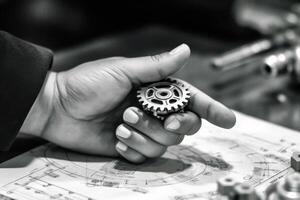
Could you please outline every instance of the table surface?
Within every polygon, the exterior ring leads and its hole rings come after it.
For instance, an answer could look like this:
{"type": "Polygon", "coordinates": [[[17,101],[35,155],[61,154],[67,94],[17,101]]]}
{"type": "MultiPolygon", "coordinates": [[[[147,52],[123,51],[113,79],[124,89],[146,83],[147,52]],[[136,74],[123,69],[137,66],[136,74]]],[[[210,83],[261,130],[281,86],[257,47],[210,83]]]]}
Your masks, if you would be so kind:
{"type": "MultiPolygon", "coordinates": [[[[192,55],[190,60],[186,66],[174,76],[176,76],[190,82],[214,98],[239,111],[268,121],[294,129],[300,130],[300,88],[291,81],[289,77],[283,77],[270,79],[262,75],[259,71],[256,63],[243,68],[227,72],[216,71],[210,67],[210,60],[215,56],[240,44],[206,36],[182,32],[183,31],[169,29],[165,27],[150,26],[139,30],[106,37],[83,44],[79,46],[57,52],[55,52],[54,65],[54,70],[59,71],[71,68],[83,62],[96,59],[114,56],[121,56],[132,57],[146,55],[150,55],[169,50],[183,42],[189,44],[192,50],[192,55]]],[[[45,142],[44,141],[19,134],[17,139],[10,151],[0,154],[0,162],[26,151],[45,142]]]]}

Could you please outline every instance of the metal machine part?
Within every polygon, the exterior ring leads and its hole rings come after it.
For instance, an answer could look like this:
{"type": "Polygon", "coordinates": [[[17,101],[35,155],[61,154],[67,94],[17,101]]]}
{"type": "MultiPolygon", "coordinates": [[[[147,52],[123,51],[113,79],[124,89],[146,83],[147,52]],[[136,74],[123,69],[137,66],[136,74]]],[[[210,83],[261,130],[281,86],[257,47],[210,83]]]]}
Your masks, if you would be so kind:
{"type": "Polygon", "coordinates": [[[219,194],[228,196],[232,196],[233,198],[234,194],[233,190],[235,186],[239,183],[235,178],[231,177],[225,177],[220,179],[219,179],[217,183],[218,189],[217,189],[219,194]]]}
{"type": "Polygon", "coordinates": [[[138,89],[137,94],[138,101],[144,110],[150,113],[157,118],[162,120],[171,113],[182,112],[184,108],[188,103],[190,98],[190,94],[189,90],[180,80],[172,78],[167,78],[165,80],[147,85],[142,87],[138,89]]]}
{"type": "Polygon", "coordinates": [[[254,187],[246,183],[242,183],[238,182],[235,178],[231,177],[224,177],[220,179],[219,179],[217,183],[217,190],[218,194],[222,197],[226,197],[222,199],[233,200],[263,200],[263,199],[260,194],[259,194],[255,191],[254,187]]]}
{"type": "Polygon", "coordinates": [[[262,68],[263,73],[270,76],[275,77],[282,74],[290,73],[293,71],[294,65],[295,55],[293,50],[288,49],[271,55],[265,58],[263,63],[262,68]]]}
{"type": "Polygon", "coordinates": [[[300,172],[300,152],[294,152],[291,158],[291,166],[296,172],[300,172]]]}
{"type": "Polygon", "coordinates": [[[241,66],[245,63],[247,63],[247,59],[253,58],[253,57],[257,55],[271,50],[278,47],[294,45],[298,39],[299,37],[297,31],[293,29],[289,29],[289,30],[284,31],[275,35],[270,38],[259,40],[255,42],[248,44],[242,46],[235,49],[229,51],[213,59],[211,65],[216,69],[226,71],[224,70],[229,70],[240,67],[241,66]]]}
{"type": "Polygon", "coordinates": [[[234,187],[235,196],[234,199],[243,200],[257,200],[254,187],[248,184],[244,183],[240,184],[239,184],[234,187]]]}
{"type": "Polygon", "coordinates": [[[300,198],[300,174],[296,173],[291,175],[290,175],[284,180],[280,181],[277,185],[276,192],[277,200],[299,200],[300,198]]]}
{"type": "Polygon", "coordinates": [[[294,76],[299,83],[300,71],[300,46],[296,46],[296,47],[280,51],[269,56],[265,58],[262,67],[262,71],[266,74],[275,77],[284,74],[290,74],[294,76]]]}
{"type": "Polygon", "coordinates": [[[268,188],[264,193],[255,190],[253,186],[245,183],[239,183],[235,182],[235,187],[227,187],[228,183],[227,178],[223,178],[218,181],[218,192],[221,198],[219,199],[236,200],[300,200],[300,173],[289,174],[285,179],[283,179],[277,183],[275,183],[268,188]],[[226,182],[224,188],[224,181],[226,182]]]}
{"type": "Polygon", "coordinates": [[[299,36],[300,34],[300,3],[296,0],[285,1],[277,0],[269,0],[264,1],[258,0],[236,0],[233,7],[233,12],[237,23],[241,26],[250,28],[255,30],[262,34],[266,38],[250,43],[229,51],[217,57],[212,60],[212,65],[215,69],[222,70],[230,70],[244,66],[252,62],[256,59],[261,60],[261,57],[264,57],[267,52],[276,51],[281,48],[292,48],[300,42],[299,36]]]}

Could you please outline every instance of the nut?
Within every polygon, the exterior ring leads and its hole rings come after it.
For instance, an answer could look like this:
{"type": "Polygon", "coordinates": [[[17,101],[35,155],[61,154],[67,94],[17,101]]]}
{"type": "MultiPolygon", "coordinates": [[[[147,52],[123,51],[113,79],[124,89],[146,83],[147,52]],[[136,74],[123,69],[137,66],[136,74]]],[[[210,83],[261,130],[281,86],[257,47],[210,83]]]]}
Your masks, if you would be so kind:
{"type": "Polygon", "coordinates": [[[299,173],[295,173],[295,174],[290,175],[284,180],[280,181],[277,185],[277,194],[278,200],[299,200],[300,198],[300,175],[299,173]]]}
{"type": "Polygon", "coordinates": [[[239,184],[234,187],[234,191],[236,196],[235,199],[242,200],[256,200],[256,194],[253,186],[250,185],[246,183],[241,183],[243,184],[239,184]]]}
{"type": "Polygon", "coordinates": [[[291,158],[291,166],[296,172],[300,172],[300,152],[294,152],[291,158]]]}
{"type": "Polygon", "coordinates": [[[235,178],[231,177],[224,177],[220,179],[219,179],[217,183],[218,188],[217,189],[218,193],[225,196],[233,196],[234,192],[233,190],[234,188],[238,183],[238,182],[235,178]]]}

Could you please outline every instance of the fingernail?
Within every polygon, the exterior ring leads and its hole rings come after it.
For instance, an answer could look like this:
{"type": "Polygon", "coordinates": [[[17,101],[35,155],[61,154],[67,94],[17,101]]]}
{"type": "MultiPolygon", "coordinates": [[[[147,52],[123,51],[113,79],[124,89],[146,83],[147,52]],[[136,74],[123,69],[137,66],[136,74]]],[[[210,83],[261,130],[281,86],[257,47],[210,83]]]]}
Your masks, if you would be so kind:
{"type": "Polygon", "coordinates": [[[179,119],[178,121],[175,117],[171,122],[167,124],[166,128],[170,130],[175,130],[179,129],[180,125],[179,119]]]}
{"type": "Polygon", "coordinates": [[[136,124],[138,122],[139,118],[139,117],[134,111],[130,110],[126,110],[123,117],[124,121],[128,122],[132,124],[136,124]]]}
{"type": "Polygon", "coordinates": [[[181,45],[172,50],[169,54],[172,55],[178,54],[186,50],[187,49],[187,45],[185,44],[181,44],[181,45]]]}
{"type": "Polygon", "coordinates": [[[116,146],[119,150],[124,151],[128,150],[127,149],[127,145],[124,144],[120,142],[118,142],[116,146]]]}
{"type": "Polygon", "coordinates": [[[131,134],[130,130],[129,130],[123,126],[119,126],[116,132],[117,136],[124,138],[124,139],[128,139],[131,135],[131,134]]]}

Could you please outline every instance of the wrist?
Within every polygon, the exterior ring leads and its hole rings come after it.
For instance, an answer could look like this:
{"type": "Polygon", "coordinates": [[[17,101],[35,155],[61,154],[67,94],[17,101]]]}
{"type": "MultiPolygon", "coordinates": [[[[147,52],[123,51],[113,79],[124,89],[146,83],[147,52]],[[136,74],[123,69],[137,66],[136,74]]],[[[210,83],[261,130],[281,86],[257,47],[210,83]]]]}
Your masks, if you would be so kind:
{"type": "Polygon", "coordinates": [[[56,75],[58,73],[49,71],[46,76],[44,83],[39,93],[24,122],[20,130],[20,132],[36,136],[40,136],[47,125],[53,111],[53,101],[55,93],[56,75]]]}

